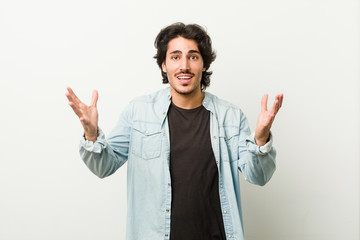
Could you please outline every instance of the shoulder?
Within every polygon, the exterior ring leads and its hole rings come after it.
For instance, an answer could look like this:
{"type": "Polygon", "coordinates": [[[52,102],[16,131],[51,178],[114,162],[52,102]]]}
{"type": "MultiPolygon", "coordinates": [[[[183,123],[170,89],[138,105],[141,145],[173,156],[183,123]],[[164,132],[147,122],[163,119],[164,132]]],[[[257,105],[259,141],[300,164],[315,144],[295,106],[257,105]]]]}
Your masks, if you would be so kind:
{"type": "Polygon", "coordinates": [[[170,96],[170,92],[169,88],[165,88],[146,95],[139,96],[135,98],[130,102],[134,104],[149,103],[147,104],[155,103],[161,101],[165,100],[163,99],[168,99],[170,96]]]}
{"type": "Polygon", "coordinates": [[[164,117],[164,113],[165,113],[171,101],[169,96],[170,92],[169,88],[165,88],[150,94],[145,95],[137,97],[130,102],[129,107],[132,117],[133,121],[143,121],[158,122],[162,123],[164,117]]]}
{"type": "Polygon", "coordinates": [[[241,108],[238,106],[225,100],[220,98],[213,94],[208,92],[205,92],[205,95],[209,102],[213,102],[212,103],[216,109],[220,109],[230,111],[240,111],[241,113],[241,108]]]}
{"type": "Polygon", "coordinates": [[[225,124],[238,125],[245,116],[242,111],[240,107],[236,105],[218,97],[215,95],[208,92],[206,92],[206,99],[207,105],[210,111],[211,111],[215,114],[217,118],[220,123],[225,124]]]}

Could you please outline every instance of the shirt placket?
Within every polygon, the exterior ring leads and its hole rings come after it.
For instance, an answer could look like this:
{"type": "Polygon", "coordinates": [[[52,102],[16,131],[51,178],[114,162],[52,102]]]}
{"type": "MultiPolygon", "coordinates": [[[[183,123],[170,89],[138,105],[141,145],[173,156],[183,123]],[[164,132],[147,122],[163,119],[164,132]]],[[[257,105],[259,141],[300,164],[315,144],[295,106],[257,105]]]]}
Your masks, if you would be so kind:
{"type": "Polygon", "coordinates": [[[211,111],[210,131],[213,151],[215,156],[216,162],[218,168],[219,182],[219,190],[220,202],[222,213],[224,225],[225,234],[227,239],[234,239],[233,236],[233,230],[230,212],[230,206],[225,192],[221,168],[222,168],[220,153],[219,130],[219,125],[216,117],[214,113],[212,112],[211,111]]]}
{"type": "MultiPolygon", "coordinates": [[[[171,183],[170,168],[170,141],[167,113],[168,107],[163,113],[164,118],[163,123],[164,135],[166,147],[165,156],[166,172],[167,170],[165,184],[166,191],[165,210],[165,223],[164,240],[166,240],[170,239],[171,216],[171,211],[172,189],[171,183]]],[[[169,100],[171,96],[169,94],[168,98],[169,100]]]]}

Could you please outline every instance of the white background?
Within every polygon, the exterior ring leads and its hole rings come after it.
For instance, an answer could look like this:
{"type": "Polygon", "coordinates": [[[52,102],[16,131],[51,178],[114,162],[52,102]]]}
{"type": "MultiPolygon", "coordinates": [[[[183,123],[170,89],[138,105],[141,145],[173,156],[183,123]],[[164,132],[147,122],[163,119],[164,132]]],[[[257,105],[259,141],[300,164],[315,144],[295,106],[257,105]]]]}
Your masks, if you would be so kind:
{"type": "Polygon", "coordinates": [[[155,51],[153,42],[160,29],[174,22],[197,23],[207,28],[218,56],[211,68],[214,72],[209,91],[240,106],[249,118],[250,126],[254,129],[262,95],[269,92],[272,104],[275,93],[285,93],[284,104],[273,126],[278,167],[271,181],[262,188],[241,180],[245,230],[247,240],[359,240],[359,64],[359,2],[354,0],[307,0],[177,1],[130,1],[114,0],[96,1],[74,0],[52,1],[0,0],[0,124],[1,128],[0,149],[0,240],[125,239],[126,197],[126,164],[111,177],[100,180],[87,169],[78,155],[78,145],[82,130],[80,123],[67,104],[64,87],[71,86],[83,101],[90,103],[92,89],[99,89],[100,126],[107,134],[115,124],[122,109],[133,98],[164,87],[161,83],[160,72],[153,58],[155,51]]]}

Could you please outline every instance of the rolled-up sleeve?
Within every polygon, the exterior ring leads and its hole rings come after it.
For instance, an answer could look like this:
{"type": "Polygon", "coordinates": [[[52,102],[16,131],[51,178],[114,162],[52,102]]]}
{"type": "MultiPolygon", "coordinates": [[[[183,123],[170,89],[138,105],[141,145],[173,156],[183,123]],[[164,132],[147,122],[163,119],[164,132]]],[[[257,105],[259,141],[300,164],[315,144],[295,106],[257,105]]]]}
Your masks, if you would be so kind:
{"type": "Polygon", "coordinates": [[[272,149],[273,139],[271,132],[269,139],[266,144],[262,146],[258,146],[256,143],[255,137],[255,133],[252,133],[251,135],[246,138],[246,144],[248,151],[249,151],[256,154],[257,155],[265,155],[269,153],[272,149]]]}

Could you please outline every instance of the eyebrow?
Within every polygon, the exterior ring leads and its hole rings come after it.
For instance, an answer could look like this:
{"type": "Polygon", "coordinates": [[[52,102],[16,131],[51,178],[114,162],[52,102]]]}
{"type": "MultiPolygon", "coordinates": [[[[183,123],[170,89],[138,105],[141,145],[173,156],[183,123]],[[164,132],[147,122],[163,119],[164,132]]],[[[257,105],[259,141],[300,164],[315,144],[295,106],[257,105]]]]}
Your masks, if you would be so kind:
{"type": "Polygon", "coordinates": [[[190,50],[189,53],[196,53],[200,54],[200,52],[196,50],[190,50]]]}
{"type": "MultiPolygon", "coordinates": [[[[179,50],[175,50],[175,51],[168,53],[171,54],[178,54],[183,53],[179,50]]],[[[200,52],[196,50],[189,50],[188,54],[189,53],[196,53],[200,54],[200,52]]]]}

